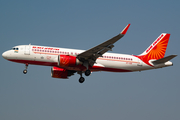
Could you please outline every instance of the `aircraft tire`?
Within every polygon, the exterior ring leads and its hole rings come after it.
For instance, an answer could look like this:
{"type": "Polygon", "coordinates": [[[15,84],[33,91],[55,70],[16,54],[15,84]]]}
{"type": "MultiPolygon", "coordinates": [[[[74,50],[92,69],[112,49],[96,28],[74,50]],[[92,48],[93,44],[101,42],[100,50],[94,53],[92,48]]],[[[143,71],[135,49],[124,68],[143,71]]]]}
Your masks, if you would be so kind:
{"type": "Polygon", "coordinates": [[[27,72],[27,70],[23,70],[23,73],[26,74],[27,72]]]}
{"type": "Polygon", "coordinates": [[[85,78],[84,77],[80,77],[79,82],[79,83],[83,83],[85,80],[85,78]]]}
{"type": "Polygon", "coordinates": [[[90,70],[86,70],[85,73],[86,76],[88,76],[92,73],[91,72],[90,70]]]}

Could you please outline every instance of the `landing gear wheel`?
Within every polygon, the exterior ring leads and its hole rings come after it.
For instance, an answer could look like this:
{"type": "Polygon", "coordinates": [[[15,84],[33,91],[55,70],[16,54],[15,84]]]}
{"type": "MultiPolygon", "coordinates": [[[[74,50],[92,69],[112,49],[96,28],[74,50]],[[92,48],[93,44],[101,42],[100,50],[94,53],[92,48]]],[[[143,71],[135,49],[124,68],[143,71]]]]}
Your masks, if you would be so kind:
{"type": "Polygon", "coordinates": [[[26,74],[27,72],[27,70],[23,70],[23,73],[26,74]]]}
{"type": "Polygon", "coordinates": [[[88,76],[92,73],[91,72],[90,70],[86,70],[85,73],[86,76],[88,76]]]}
{"type": "Polygon", "coordinates": [[[27,73],[28,63],[26,63],[25,66],[25,70],[23,70],[23,73],[26,74],[27,73]]]}
{"type": "Polygon", "coordinates": [[[79,82],[79,83],[83,83],[85,80],[85,78],[84,77],[80,77],[79,82]]]}

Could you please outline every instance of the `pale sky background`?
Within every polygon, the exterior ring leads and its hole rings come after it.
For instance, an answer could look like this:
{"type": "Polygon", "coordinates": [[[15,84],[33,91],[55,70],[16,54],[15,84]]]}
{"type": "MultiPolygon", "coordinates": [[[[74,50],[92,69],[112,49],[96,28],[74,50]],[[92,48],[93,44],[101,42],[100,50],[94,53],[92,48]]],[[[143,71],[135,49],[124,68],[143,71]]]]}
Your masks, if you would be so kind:
{"type": "MultiPolygon", "coordinates": [[[[0,57],[0,120],[180,120],[180,61],[179,56],[172,60],[175,66],[159,69],[139,72],[127,73],[96,72],[91,74],[82,85],[78,81],[79,77],[78,73],[66,80],[51,78],[50,71],[51,67],[30,65],[28,68],[28,72],[25,76],[22,72],[25,65],[16,63],[10,62],[0,57]]],[[[28,1],[24,0],[0,0],[0,48],[1,54],[5,51],[10,49],[14,46],[18,45],[29,44],[69,48],[82,49],[86,50],[115,36],[129,23],[132,23],[126,35],[114,45],[113,52],[117,53],[132,54],[140,54],[162,33],[170,33],[171,35],[166,54],[167,55],[175,54],[179,55],[180,49],[180,0],[151,0],[147,1],[141,0],[89,0],[91,1],[83,0],[32,0],[28,1]]]]}

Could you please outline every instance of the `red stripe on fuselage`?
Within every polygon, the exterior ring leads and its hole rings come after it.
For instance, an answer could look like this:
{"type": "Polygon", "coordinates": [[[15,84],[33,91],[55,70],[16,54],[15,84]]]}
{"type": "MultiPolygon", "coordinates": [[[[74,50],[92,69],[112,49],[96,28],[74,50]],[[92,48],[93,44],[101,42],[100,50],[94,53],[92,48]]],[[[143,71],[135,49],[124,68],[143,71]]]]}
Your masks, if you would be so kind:
{"type": "MultiPolygon", "coordinates": [[[[56,62],[48,62],[38,61],[24,60],[9,59],[8,60],[10,61],[19,63],[30,64],[37,65],[52,66],[56,66],[58,67],[56,62]]],[[[88,68],[92,71],[101,71],[116,72],[131,72],[133,71],[121,69],[111,68],[109,68],[97,66],[92,66],[94,67],[90,67],[88,68]]],[[[75,67],[67,67],[64,69],[70,70],[81,71],[85,71],[86,69],[83,65],[79,65],[75,67]]]]}

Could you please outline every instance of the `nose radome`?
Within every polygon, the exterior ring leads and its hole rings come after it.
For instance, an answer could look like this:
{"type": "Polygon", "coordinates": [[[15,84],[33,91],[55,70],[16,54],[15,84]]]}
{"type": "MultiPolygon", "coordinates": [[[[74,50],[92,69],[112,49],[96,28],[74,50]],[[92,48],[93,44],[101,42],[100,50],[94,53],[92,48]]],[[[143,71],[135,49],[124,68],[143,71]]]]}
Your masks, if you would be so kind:
{"type": "Polygon", "coordinates": [[[7,52],[4,52],[2,55],[3,58],[6,59],[7,59],[7,52]]]}

